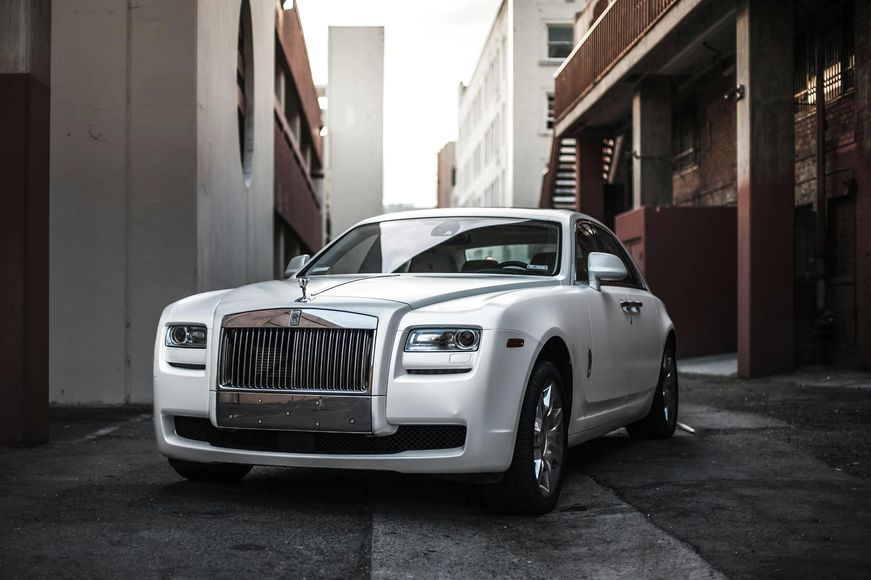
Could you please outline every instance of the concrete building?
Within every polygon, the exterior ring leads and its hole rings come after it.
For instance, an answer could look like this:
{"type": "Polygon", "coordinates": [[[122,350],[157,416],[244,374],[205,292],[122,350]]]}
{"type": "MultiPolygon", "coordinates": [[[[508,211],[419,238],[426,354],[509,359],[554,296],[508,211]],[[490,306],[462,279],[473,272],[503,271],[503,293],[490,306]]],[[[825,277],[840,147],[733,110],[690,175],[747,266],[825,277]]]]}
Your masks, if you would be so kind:
{"type": "Polygon", "coordinates": [[[46,405],[150,403],[155,327],[164,306],[187,295],[275,277],[289,254],[320,247],[321,168],[320,116],[297,15],[277,2],[144,0],[132,5],[125,0],[96,3],[10,1],[0,3],[0,91],[2,166],[0,189],[14,195],[4,222],[3,264],[2,303],[14,327],[0,352],[15,374],[4,388],[11,396],[0,412],[0,443],[31,444],[47,438],[46,405]]]}
{"type": "Polygon", "coordinates": [[[654,290],[663,297],[678,327],[678,348],[684,355],[737,351],[739,375],[753,377],[790,370],[795,364],[828,364],[866,368],[871,366],[871,220],[871,12],[870,3],[851,0],[770,2],[766,0],[599,0],[578,17],[577,30],[585,32],[555,78],[555,132],[548,171],[542,182],[541,206],[571,206],[610,223],[638,260],[654,290]]]}
{"type": "Polygon", "coordinates": [[[455,206],[502,206],[533,207],[537,205],[542,172],[546,164],[551,138],[553,86],[553,74],[571,50],[575,14],[586,6],[586,0],[504,0],[500,6],[470,81],[459,88],[459,130],[456,148],[457,180],[453,200],[455,206]]]}
{"type": "Polygon", "coordinates": [[[360,220],[382,213],[383,199],[384,27],[329,27],[329,41],[327,100],[327,153],[328,239],[336,237],[360,220]]]}
{"type": "Polygon", "coordinates": [[[437,202],[436,206],[440,208],[451,207],[453,193],[456,182],[456,142],[452,141],[445,144],[441,150],[437,153],[437,202]]]}

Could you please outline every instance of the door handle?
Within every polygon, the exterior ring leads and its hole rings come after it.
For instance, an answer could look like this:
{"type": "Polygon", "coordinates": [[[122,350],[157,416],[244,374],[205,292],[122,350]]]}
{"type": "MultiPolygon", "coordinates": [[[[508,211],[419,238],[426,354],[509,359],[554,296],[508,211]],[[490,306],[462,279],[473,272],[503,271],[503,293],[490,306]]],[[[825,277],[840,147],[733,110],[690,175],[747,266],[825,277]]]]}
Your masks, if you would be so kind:
{"type": "Polygon", "coordinates": [[[638,301],[625,300],[620,302],[621,307],[623,311],[632,314],[638,314],[643,306],[643,303],[638,301]]]}

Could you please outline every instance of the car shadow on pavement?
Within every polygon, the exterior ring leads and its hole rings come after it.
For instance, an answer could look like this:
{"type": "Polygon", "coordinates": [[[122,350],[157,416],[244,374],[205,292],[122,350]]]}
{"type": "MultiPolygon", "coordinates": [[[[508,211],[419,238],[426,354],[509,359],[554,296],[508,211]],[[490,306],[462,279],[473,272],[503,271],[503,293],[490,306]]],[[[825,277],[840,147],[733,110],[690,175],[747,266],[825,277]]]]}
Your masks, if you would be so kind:
{"type": "Polygon", "coordinates": [[[417,512],[442,513],[446,510],[457,512],[478,512],[482,509],[478,490],[473,486],[438,477],[373,471],[257,467],[241,482],[227,484],[195,482],[179,480],[156,490],[156,499],[166,506],[193,513],[207,514],[216,505],[234,504],[243,509],[255,509],[261,506],[266,506],[316,514],[325,510],[346,509],[378,503],[393,503],[414,505],[417,512]]]}
{"type": "MultiPolygon", "coordinates": [[[[442,514],[446,513],[476,515],[488,513],[483,498],[488,488],[468,479],[378,471],[257,467],[241,482],[227,484],[192,482],[180,479],[155,490],[155,498],[164,508],[193,516],[208,517],[228,513],[215,507],[232,505],[241,510],[254,510],[264,506],[310,514],[369,506],[413,506],[417,514],[442,514]]],[[[630,439],[624,432],[618,431],[572,448],[568,451],[565,485],[572,485],[580,474],[588,475],[595,466],[614,461],[625,451],[645,443],[630,439]]]]}

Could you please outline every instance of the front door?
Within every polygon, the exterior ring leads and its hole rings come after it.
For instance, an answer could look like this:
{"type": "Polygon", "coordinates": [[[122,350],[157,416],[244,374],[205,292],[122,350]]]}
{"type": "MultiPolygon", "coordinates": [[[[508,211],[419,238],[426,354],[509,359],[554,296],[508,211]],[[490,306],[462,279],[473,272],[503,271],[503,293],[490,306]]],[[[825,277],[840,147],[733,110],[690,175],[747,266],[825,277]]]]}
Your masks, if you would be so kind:
{"type": "Polygon", "coordinates": [[[590,252],[601,251],[596,235],[598,226],[590,222],[579,222],[576,229],[576,279],[590,316],[589,340],[590,350],[584,358],[589,373],[585,398],[588,404],[586,414],[594,414],[621,406],[627,393],[626,388],[629,379],[626,359],[631,356],[629,342],[632,319],[621,305],[627,300],[625,288],[615,285],[602,285],[598,291],[588,286],[587,256],[590,252]]]}
{"type": "Polygon", "coordinates": [[[622,280],[606,283],[621,288],[625,297],[620,306],[629,323],[624,344],[626,352],[623,362],[626,374],[626,381],[621,391],[627,396],[649,391],[657,385],[663,345],[660,336],[659,314],[656,301],[646,288],[634,264],[623,247],[612,233],[600,227],[594,232],[599,251],[614,254],[622,260],[627,271],[627,276],[622,280]]]}

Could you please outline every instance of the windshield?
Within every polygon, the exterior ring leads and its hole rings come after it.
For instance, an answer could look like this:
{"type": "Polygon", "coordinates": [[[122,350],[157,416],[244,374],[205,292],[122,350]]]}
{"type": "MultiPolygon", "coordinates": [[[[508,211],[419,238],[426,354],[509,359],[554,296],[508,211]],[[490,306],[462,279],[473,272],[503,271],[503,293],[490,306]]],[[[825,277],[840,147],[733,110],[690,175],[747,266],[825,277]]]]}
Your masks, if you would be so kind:
{"type": "Polygon", "coordinates": [[[558,223],[528,219],[481,217],[407,219],[367,224],[354,228],[318,257],[304,271],[304,276],[393,273],[450,273],[554,276],[559,269],[560,227],[558,223]]]}

